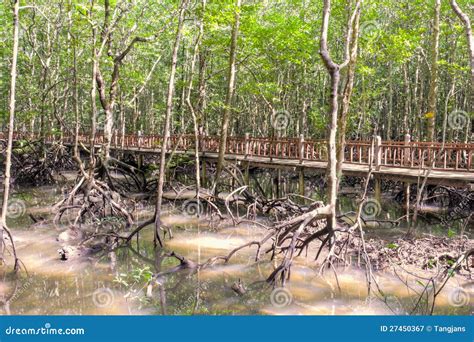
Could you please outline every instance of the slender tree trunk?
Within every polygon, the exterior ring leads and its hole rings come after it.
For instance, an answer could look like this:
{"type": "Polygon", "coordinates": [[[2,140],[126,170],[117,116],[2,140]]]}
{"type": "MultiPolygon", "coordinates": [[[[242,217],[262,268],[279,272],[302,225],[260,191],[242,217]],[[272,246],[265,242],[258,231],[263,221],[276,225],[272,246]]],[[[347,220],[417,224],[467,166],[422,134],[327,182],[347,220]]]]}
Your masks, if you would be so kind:
{"type": "Polygon", "coordinates": [[[456,80],[454,76],[452,78],[450,90],[449,90],[447,95],[446,95],[444,112],[443,119],[442,138],[443,145],[446,141],[447,124],[448,118],[449,99],[452,97],[455,91],[455,84],[456,84],[455,80],[456,80]]]}
{"type": "Polygon", "coordinates": [[[388,114],[387,120],[386,135],[386,139],[390,141],[391,139],[392,141],[392,126],[393,106],[393,64],[391,60],[389,63],[389,93],[388,114]]]}
{"type": "Polygon", "coordinates": [[[441,0],[435,0],[434,16],[433,25],[432,43],[431,54],[431,61],[430,66],[431,70],[430,75],[430,85],[428,101],[427,116],[427,140],[432,141],[436,141],[436,129],[437,103],[438,81],[438,66],[439,44],[439,37],[440,14],[441,0]]]}
{"type": "Polygon", "coordinates": [[[419,123],[418,102],[420,101],[419,96],[419,90],[418,86],[420,75],[419,67],[419,63],[418,62],[416,63],[415,72],[414,85],[412,101],[412,106],[414,114],[413,117],[413,123],[412,136],[414,140],[419,140],[419,123]]]}
{"type": "Polygon", "coordinates": [[[223,113],[219,149],[216,176],[215,181],[217,182],[223,169],[229,123],[232,110],[232,106],[235,89],[237,42],[239,33],[240,21],[240,14],[241,0],[236,0],[235,5],[235,13],[231,39],[228,76],[228,84],[223,113]]]}
{"type": "Polygon", "coordinates": [[[197,111],[201,119],[201,125],[204,126],[203,130],[206,135],[208,132],[208,120],[206,119],[207,109],[207,83],[206,79],[207,67],[207,53],[201,49],[199,53],[199,96],[198,101],[197,111]]]}
{"type": "Polygon", "coordinates": [[[354,12],[350,17],[347,27],[347,32],[345,50],[345,61],[341,64],[336,64],[332,59],[329,52],[327,39],[330,13],[331,9],[331,0],[324,0],[322,28],[320,40],[320,54],[330,77],[330,98],[328,115],[329,119],[328,150],[328,162],[327,169],[328,181],[327,190],[328,204],[330,207],[330,214],[327,220],[327,226],[331,235],[336,227],[336,213],[337,191],[337,156],[336,147],[338,119],[338,98],[339,94],[338,90],[340,81],[340,70],[348,65],[350,61],[350,49],[352,37],[352,28],[360,9],[360,0],[356,1],[356,6],[354,12]]]}
{"type": "MultiPolygon", "coordinates": [[[[424,123],[423,116],[423,107],[425,92],[424,87],[425,89],[425,79],[422,74],[421,76],[420,74],[419,81],[419,88],[418,92],[419,96],[417,96],[416,114],[417,118],[416,124],[418,133],[417,138],[418,136],[418,140],[422,140],[424,135],[423,132],[423,126],[424,128],[423,121],[424,123]]],[[[417,63],[419,66],[421,58],[417,58],[417,63]]]]}
{"type": "MultiPolygon", "coordinates": [[[[193,87],[193,81],[197,59],[199,55],[199,51],[201,40],[203,35],[204,23],[204,16],[206,5],[206,0],[202,0],[202,10],[201,17],[199,25],[199,31],[195,41],[194,50],[191,62],[189,78],[189,81],[186,93],[185,101],[192,115],[194,128],[195,146],[195,166],[196,188],[196,197],[198,210],[200,207],[200,162],[199,153],[200,149],[199,140],[199,126],[197,117],[196,112],[192,104],[191,99],[191,94],[193,87]]],[[[197,212],[198,216],[200,215],[199,209],[197,212]]]]}
{"type": "MultiPolygon", "coordinates": [[[[465,33],[467,38],[467,42],[469,51],[470,63],[471,76],[470,87],[468,93],[468,111],[472,112],[473,105],[474,101],[474,38],[472,32],[471,22],[469,16],[461,10],[455,0],[451,0],[450,3],[452,8],[456,14],[463,23],[465,28],[465,33]]],[[[468,121],[465,130],[465,137],[464,142],[467,143],[470,138],[470,125],[472,125],[472,121],[468,117],[468,121]]]]}
{"type": "MultiPolygon", "coordinates": [[[[97,85],[96,78],[98,67],[97,53],[96,44],[96,29],[94,25],[92,25],[92,68],[91,91],[90,95],[91,103],[91,120],[90,143],[89,175],[90,178],[93,178],[94,174],[94,169],[96,164],[95,157],[95,141],[97,126],[97,110],[96,99],[97,85]]],[[[89,13],[90,13],[90,20],[92,20],[92,13],[94,6],[94,0],[92,0],[89,13]]]]}
{"type": "Polygon", "coordinates": [[[405,91],[404,108],[402,122],[402,129],[403,135],[409,134],[410,132],[410,116],[411,118],[410,111],[411,100],[410,85],[410,80],[409,76],[408,63],[403,64],[403,69],[404,85],[405,91]]]}
{"type": "Polygon", "coordinates": [[[163,139],[161,147],[159,175],[157,189],[157,196],[155,216],[155,245],[157,240],[162,247],[162,243],[158,233],[161,228],[161,210],[163,194],[163,188],[165,180],[165,171],[167,147],[170,134],[170,124],[173,107],[173,99],[175,88],[175,83],[178,54],[184,20],[185,12],[189,2],[189,0],[182,0],[179,11],[178,24],[173,48],[171,68],[169,79],[166,107],[165,121],[163,131],[163,139]]]}
{"type": "Polygon", "coordinates": [[[104,22],[102,27],[101,44],[101,48],[97,50],[97,63],[95,76],[99,93],[99,98],[105,114],[104,133],[103,156],[103,164],[107,168],[111,148],[113,133],[115,108],[117,97],[120,74],[120,69],[125,58],[132,49],[135,44],[141,42],[148,42],[157,35],[148,38],[138,37],[134,37],[124,49],[115,53],[112,52],[112,35],[113,29],[110,28],[111,13],[110,0],[104,0],[104,22]],[[106,94],[106,85],[100,69],[99,61],[102,54],[102,47],[107,47],[107,56],[113,60],[113,66],[111,76],[110,86],[108,90],[108,94],[106,94]]]}
{"type": "Polygon", "coordinates": [[[8,228],[6,223],[6,219],[8,211],[8,207],[11,173],[11,161],[13,140],[13,136],[15,116],[15,101],[16,89],[17,67],[19,40],[19,0],[15,0],[13,6],[13,23],[14,27],[13,32],[13,52],[11,70],[11,81],[10,90],[9,111],[8,138],[6,150],[5,171],[3,190],[3,196],[2,209],[0,217],[0,223],[1,227],[0,232],[0,261],[3,261],[4,255],[4,243],[3,232],[6,232],[11,242],[13,253],[15,259],[14,266],[15,271],[18,269],[19,265],[14,243],[11,233],[8,228]]]}
{"type": "MultiPolygon", "coordinates": [[[[458,5],[455,0],[450,0],[451,7],[459,18],[463,23],[465,28],[465,34],[466,34],[470,60],[471,78],[471,96],[474,96],[474,38],[472,34],[471,22],[468,15],[464,13],[458,5]]],[[[472,97],[471,100],[472,104],[472,97]]]]}
{"type": "Polygon", "coordinates": [[[79,145],[78,138],[79,140],[80,117],[79,106],[78,83],[77,57],[77,40],[75,36],[72,37],[73,45],[73,78],[74,76],[73,85],[74,112],[75,120],[75,127],[74,131],[75,135],[74,140],[74,156],[76,159],[80,158],[78,145],[79,145]]]}
{"type": "Polygon", "coordinates": [[[342,167],[344,160],[344,154],[346,139],[347,118],[350,106],[350,101],[352,96],[355,73],[355,70],[357,58],[358,42],[359,28],[360,8],[359,6],[354,19],[351,41],[350,60],[348,66],[345,86],[343,92],[341,108],[341,113],[339,117],[338,145],[337,158],[337,175],[339,180],[342,175],[342,167]]]}

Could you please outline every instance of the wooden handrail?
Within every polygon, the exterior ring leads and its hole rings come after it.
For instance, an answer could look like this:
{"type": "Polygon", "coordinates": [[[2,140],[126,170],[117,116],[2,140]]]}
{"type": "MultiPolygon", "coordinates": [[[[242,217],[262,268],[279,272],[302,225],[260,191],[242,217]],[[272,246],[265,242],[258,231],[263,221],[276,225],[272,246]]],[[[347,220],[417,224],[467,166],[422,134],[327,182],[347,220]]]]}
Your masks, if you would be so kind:
{"type": "MultiPolygon", "coordinates": [[[[376,163],[377,169],[381,166],[412,168],[416,169],[431,167],[434,163],[434,170],[474,171],[474,143],[447,143],[410,141],[409,136],[407,141],[383,141],[379,138],[375,139],[379,145],[373,146],[371,141],[346,141],[344,155],[345,163],[361,164],[376,163]]],[[[301,138],[282,138],[252,137],[248,135],[244,137],[232,136],[227,139],[226,154],[236,155],[297,160],[301,163],[307,161],[327,161],[327,140],[313,140],[301,138]]],[[[162,142],[162,137],[158,135],[128,135],[114,134],[112,138],[112,147],[117,148],[123,148],[143,150],[159,150],[162,142]]],[[[181,151],[192,151],[194,147],[194,135],[170,135],[169,148],[181,151]]],[[[200,136],[200,147],[203,152],[218,153],[220,137],[216,136],[200,136]]],[[[48,143],[57,142],[61,139],[64,144],[74,144],[74,137],[66,134],[62,136],[56,135],[48,135],[44,137],[48,143]]],[[[14,140],[37,138],[39,136],[21,132],[14,132],[14,140]]],[[[95,144],[100,146],[105,140],[103,135],[97,133],[95,144]]],[[[89,143],[89,135],[80,135],[78,140],[83,143],[89,143]]],[[[6,133],[0,131],[0,139],[6,139],[6,133]]]]}

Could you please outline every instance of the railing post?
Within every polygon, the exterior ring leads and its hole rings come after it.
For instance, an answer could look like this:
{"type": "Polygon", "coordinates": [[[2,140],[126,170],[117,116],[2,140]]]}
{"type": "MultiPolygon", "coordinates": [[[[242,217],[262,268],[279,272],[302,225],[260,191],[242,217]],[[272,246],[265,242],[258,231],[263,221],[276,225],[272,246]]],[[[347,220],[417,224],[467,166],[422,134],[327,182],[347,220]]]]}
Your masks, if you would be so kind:
{"type": "Polygon", "coordinates": [[[142,133],[139,129],[137,132],[137,139],[138,149],[141,149],[142,141],[142,133]]]}
{"type": "Polygon", "coordinates": [[[301,164],[303,163],[304,155],[304,135],[302,134],[300,134],[298,144],[298,151],[299,163],[301,164]]]}
{"type": "Polygon", "coordinates": [[[404,165],[409,165],[410,163],[410,150],[411,150],[409,146],[411,141],[411,137],[410,134],[406,134],[404,140],[404,145],[407,146],[404,150],[404,159],[403,161],[404,165]]]}
{"type": "Polygon", "coordinates": [[[245,133],[245,158],[247,159],[250,153],[250,133],[245,133]]]}
{"type": "Polygon", "coordinates": [[[474,151],[468,147],[467,150],[467,171],[471,171],[472,163],[473,158],[472,158],[474,151]]]}
{"type": "Polygon", "coordinates": [[[374,160],[375,168],[378,172],[379,171],[381,166],[382,148],[382,139],[381,137],[377,135],[375,138],[375,143],[374,160]]]}

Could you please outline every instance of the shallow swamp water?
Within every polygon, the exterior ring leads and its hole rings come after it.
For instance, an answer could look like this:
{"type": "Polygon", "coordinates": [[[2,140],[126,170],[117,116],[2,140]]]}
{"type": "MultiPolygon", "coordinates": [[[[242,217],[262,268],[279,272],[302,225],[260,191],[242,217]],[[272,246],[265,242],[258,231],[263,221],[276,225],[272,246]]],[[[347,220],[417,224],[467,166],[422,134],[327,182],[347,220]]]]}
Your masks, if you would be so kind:
{"type": "MultiPolygon", "coordinates": [[[[218,265],[195,272],[183,271],[166,275],[159,279],[160,286],[146,286],[151,274],[172,268],[178,264],[177,259],[164,257],[165,253],[173,251],[200,263],[215,255],[226,255],[231,249],[265,234],[263,228],[242,225],[216,229],[180,212],[169,211],[163,220],[173,229],[173,239],[165,238],[165,249],[154,249],[152,228],[147,228],[140,236],[140,244],[133,243],[132,248],[124,247],[113,252],[65,261],[60,260],[58,250],[64,243],[58,240],[58,235],[68,227],[49,224],[32,224],[29,212],[36,217],[49,217],[51,207],[61,196],[61,187],[43,187],[17,189],[11,199],[19,203],[18,215],[9,219],[9,225],[14,235],[19,257],[27,270],[15,279],[3,267],[0,279],[0,300],[10,299],[0,309],[2,314],[53,314],[134,315],[153,314],[188,315],[193,314],[236,315],[365,315],[408,314],[423,284],[409,278],[410,289],[393,274],[381,273],[376,275],[378,282],[386,296],[384,300],[377,296],[368,294],[364,270],[353,267],[340,270],[336,281],[332,272],[326,271],[322,277],[312,258],[297,257],[291,272],[291,280],[285,289],[268,287],[263,283],[275,265],[267,261],[254,262],[255,248],[242,249],[227,265],[218,265]],[[246,294],[238,295],[232,290],[232,285],[239,280],[246,289],[246,294]]],[[[458,286],[466,284],[453,277],[436,301],[434,314],[471,314],[473,309],[468,305],[453,305],[453,292],[458,286]]],[[[389,237],[401,235],[408,228],[402,224],[395,228],[382,226],[368,229],[368,235],[389,237]]],[[[398,218],[403,210],[395,203],[385,199],[382,203],[382,216],[387,219],[398,218]]],[[[353,198],[348,195],[342,196],[339,205],[345,212],[355,206],[353,198]]],[[[446,234],[446,228],[426,225],[420,228],[438,234],[446,234]]],[[[143,219],[152,214],[152,207],[144,207],[140,213],[143,219]]],[[[472,285],[468,292],[472,301],[472,285]]]]}

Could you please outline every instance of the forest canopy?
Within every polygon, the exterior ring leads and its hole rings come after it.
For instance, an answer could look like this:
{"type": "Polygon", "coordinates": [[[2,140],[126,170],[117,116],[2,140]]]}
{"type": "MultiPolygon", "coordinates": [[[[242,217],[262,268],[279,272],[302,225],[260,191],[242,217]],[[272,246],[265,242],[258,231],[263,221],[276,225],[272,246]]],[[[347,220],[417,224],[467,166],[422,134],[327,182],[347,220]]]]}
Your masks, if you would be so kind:
{"type": "MultiPolygon", "coordinates": [[[[84,132],[90,131],[92,48],[101,50],[97,61],[107,89],[112,81],[115,57],[126,49],[134,39],[140,38],[120,62],[114,111],[113,129],[151,134],[160,132],[166,105],[167,89],[179,1],[106,1],[110,16],[106,19],[104,1],[36,1],[20,2],[20,26],[16,126],[17,130],[51,133],[73,131],[75,122],[74,93],[76,88],[81,127],[84,132]],[[104,23],[107,19],[111,26],[107,43],[103,46],[104,23]]],[[[414,140],[429,140],[427,128],[429,119],[435,115],[436,140],[442,140],[444,125],[447,137],[458,142],[471,139],[470,125],[463,125],[461,129],[444,123],[454,111],[455,120],[469,120],[473,114],[469,94],[472,88],[469,49],[464,27],[448,1],[441,1],[439,23],[439,45],[436,65],[438,82],[435,111],[429,108],[432,73],[434,1],[399,1],[368,0],[361,3],[358,50],[353,89],[347,123],[347,137],[366,139],[377,133],[387,140],[403,140],[404,134],[411,134],[414,140]]],[[[322,138],[326,136],[329,77],[318,54],[323,1],[294,0],[256,1],[244,0],[239,8],[241,24],[237,39],[235,96],[232,103],[229,135],[242,136],[246,133],[256,136],[273,136],[272,115],[282,112],[288,113],[290,122],[280,135],[322,138]]],[[[211,135],[218,134],[226,95],[228,60],[236,1],[209,1],[204,12],[199,1],[191,1],[186,11],[176,69],[176,90],[173,97],[174,109],[171,122],[171,133],[193,132],[192,120],[185,102],[189,78],[194,78],[191,100],[198,114],[199,123],[211,135]],[[195,69],[191,76],[194,45],[198,33],[201,15],[203,19],[203,32],[195,69]]],[[[6,128],[12,43],[11,35],[12,27],[9,4],[3,1],[0,7],[2,46],[1,84],[2,124],[6,128]]],[[[355,4],[345,1],[333,1],[328,41],[333,58],[340,61],[343,57],[347,21],[355,4]]],[[[468,0],[460,0],[456,3],[471,19],[473,8],[468,0]]],[[[98,130],[104,129],[105,115],[98,96],[98,130]]],[[[343,79],[348,70],[342,70],[343,79]]]]}

